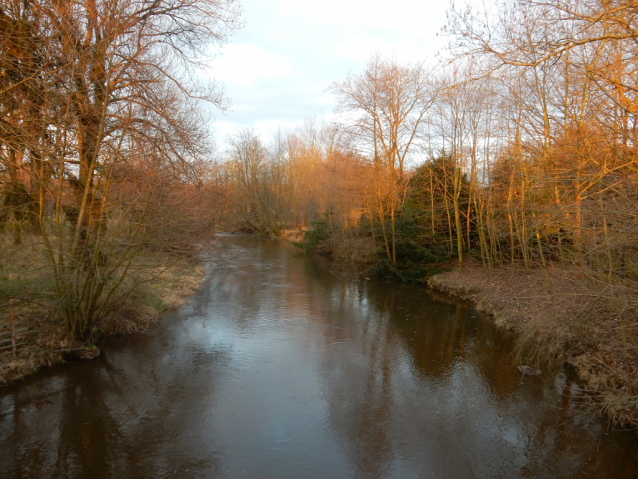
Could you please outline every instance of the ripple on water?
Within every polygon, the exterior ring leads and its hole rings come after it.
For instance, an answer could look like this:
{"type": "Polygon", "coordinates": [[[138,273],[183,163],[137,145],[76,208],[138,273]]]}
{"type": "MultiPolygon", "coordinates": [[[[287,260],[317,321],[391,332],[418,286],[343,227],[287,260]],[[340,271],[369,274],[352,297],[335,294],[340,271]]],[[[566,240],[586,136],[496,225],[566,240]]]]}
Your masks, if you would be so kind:
{"type": "Polygon", "coordinates": [[[484,318],[463,304],[435,299],[424,288],[372,281],[342,280],[332,276],[322,260],[303,255],[277,242],[220,236],[224,246],[211,269],[211,275],[189,305],[163,319],[153,333],[114,340],[103,347],[105,354],[95,361],[55,367],[0,392],[0,462],[6,477],[111,477],[372,478],[515,477],[638,478],[636,440],[627,434],[607,433],[601,422],[576,416],[574,381],[562,373],[522,378],[512,365],[512,345],[484,318]]]}

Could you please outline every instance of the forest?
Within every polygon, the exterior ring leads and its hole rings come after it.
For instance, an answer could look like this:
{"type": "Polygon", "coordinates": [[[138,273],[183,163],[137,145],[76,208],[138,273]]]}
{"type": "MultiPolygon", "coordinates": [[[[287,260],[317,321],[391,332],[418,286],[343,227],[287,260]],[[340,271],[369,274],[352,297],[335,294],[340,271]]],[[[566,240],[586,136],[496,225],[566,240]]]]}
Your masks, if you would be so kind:
{"type": "Polygon", "coordinates": [[[264,142],[258,131],[243,128],[227,139],[227,149],[217,149],[206,124],[205,102],[223,110],[227,104],[221,86],[204,78],[201,57],[209,45],[223,43],[239,24],[240,6],[233,0],[91,0],[87,1],[7,0],[0,9],[0,319],[4,332],[17,317],[35,329],[58,327],[49,347],[62,350],[77,340],[92,342],[102,335],[135,329],[135,319],[150,315],[136,304],[171,305],[161,296],[174,289],[180,274],[197,276],[198,253],[219,231],[240,232],[288,239],[306,251],[330,255],[341,268],[363,268],[379,277],[421,284],[442,271],[478,268],[486,275],[505,270],[540,275],[549,290],[568,279],[580,286],[557,294],[588,306],[527,331],[523,347],[540,357],[570,358],[594,393],[607,398],[604,408],[621,422],[638,421],[638,97],[636,31],[638,12],[635,2],[587,0],[516,0],[497,3],[495,9],[450,8],[445,32],[450,42],[440,61],[403,64],[380,53],[372,56],[363,70],[334,81],[327,90],[335,96],[339,120],[328,123],[309,117],[305,125],[264,142]],[[162,294],[147,290],[163,278],[162,294]]]}

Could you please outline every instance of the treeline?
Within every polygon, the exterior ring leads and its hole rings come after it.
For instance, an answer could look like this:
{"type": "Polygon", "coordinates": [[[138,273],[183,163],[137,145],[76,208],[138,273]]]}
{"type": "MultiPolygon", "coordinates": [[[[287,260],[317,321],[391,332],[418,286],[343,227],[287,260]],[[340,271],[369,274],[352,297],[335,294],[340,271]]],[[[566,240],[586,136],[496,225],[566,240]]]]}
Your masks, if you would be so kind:
{"type": "Polygon", "coordinates": [[[213,146],[199,102],[203,99],[223,109],[226,104],[216,85],[197,82],[199,61],[209,44],[223,41],[235,24],[238,8],[234,0],[120,0],[106,1],[8,0],[0,8],[0,223],[13,244],[21,243],[26,233],[38,237],[55,282],[56,306],[73,335],[88,335],[97,320],[115,312],[132,287],[129,271],[142,251],[186,251],[223,220],[226,228],[231,217],[246,231],[275,237],[306,229],[303,247],[333,253],[337,259],[372,263],[377,274],[418,282],[454,258],[462,265],[469,255],[478,258],[489,268],[504,264],[549,268],[554,264],[578,265],[610,284],[634,285],[638,277],[638,176],[636,154],[636,15],[633,3],[517,0],[501,4],[493,12],[450,11],[451,63],[436,67],[420,63],[403,65],[376,55],[363,70],[331,85],[341,120],[328,125],[310,121],[297,131],[282,132],[268,145],[251,129],[233,135],[219,167],[211,162],[213,146]]]}
{"type": "Polygon", "coordinates": [[[335,126],[308,120],[304,127],[292,132],[279,132],[271,144],[265,144],[254,131],[246,129],[240,131],[229,139],[229,147],[224,164],[229,195],[233,200],[233,211],[242,228],[252,233],[274,236],[281,236],[291,229],[305,227],[324,218],[347,229],[358,221],[358,215],[352,215],[351,208],[359,203],[361,194],[366,187],[368,173],[366,161],[344,142],[343,136],[335,126]]]}
{"type": "Polygon", "coordinates": [[[239,12],[235,0],[5,0],[0,6],[0,222],[15,244],[20,244],[26,234],[38,236],[33,255],[44,253],[48,261],[48,275],[55,283],[55,309],[73,338],[91,336],[97,321],[114,315],[137,284],[130,273],[142,251],[182,251],[198,241],[215,220],[217,209],[221,207],[209,162],[212,146],[200,101],[205,100],[223,109],[225,101],[216,85],[195,81],[201,58],[211,44],[222,42],[233,28],[239,12]]]}
{"type": "Polygon", "coordinates": [[[450,11],[448,27],[453,62],[436,68],[420,64],[402,65],[376,55],[362,71],[332,85],[342,117],[337,123],[282,135],[267,149],[252,132],[243,132],[234,137],[227,164],[236,193],[238,215],[249,230],[277,235],[279,230],[315,222],[306,239],[344,257],[352,256],[374,262],[377,273],[417,282],[453,257],[461,264],[470,255],[480,259],[487,268],[512,263],[528,267],[550,267],[554,264],[577,265],[604,281],[633,285],[638,278],[638,204],[636,34],[636,11],[633,3],[518,0],[500,4],[495,12],[450,11]]]}

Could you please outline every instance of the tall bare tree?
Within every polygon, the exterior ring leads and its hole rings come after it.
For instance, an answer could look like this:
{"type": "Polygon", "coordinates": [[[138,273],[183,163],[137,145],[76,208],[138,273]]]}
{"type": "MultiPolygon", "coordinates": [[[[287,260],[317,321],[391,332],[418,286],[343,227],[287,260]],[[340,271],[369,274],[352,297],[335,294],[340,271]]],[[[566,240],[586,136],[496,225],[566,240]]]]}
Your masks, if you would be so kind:
{"type": "Polygon", "coordinates": [[[158,212],[168,172],[177,180],[189,182],[191,163],[207,151],[207,136],[196,101],[205,100],[223,109],[225,102],[216,83],[199,84],[191,79],[210,43],[222,42],[233,28],[240,12],[235,0],[89,0],[83,1],[31,0],[12,2],[0,14],[3,36],[0,64],[12,75],[1,75],[0,151],[14,192],[18,181],[27,182],[28,201],[38,206],[32,210],[42,233],[55,278],[60,311],[73,337],[90,334],[97,320],[113,312],[109,300],[121,292],[122,282],[135,255],[152,238],[150,217],[158,212]],[[142,180],[138,175],[142,170],[147,173],[142,180]],[[19,131],[28,127],[29,135],[19,131]]]}
{"type": "Polygon", "coordinates": [[[375,182],[376,208],[381,225],[385,250],[389,261],[396,264],[396,223],[397,211],[404,197],[406,182],[406,167],[409,157],[422,139],[420,133],[426,119],[426,115],[436,97],[436,92],[428,72],[423,64],[400,66],[396,62],[384,60],[377,54],[368,63],[364,72],[357,76],[350,76],[342,81],[333,83],[330,89],[337,97],[337,111],[351,115],[344,122],[346,127],[356,139],[360,149],[373,163],[376,174],[375,182]],[[389,219],[389,231],[385,231],[389,219]]]}

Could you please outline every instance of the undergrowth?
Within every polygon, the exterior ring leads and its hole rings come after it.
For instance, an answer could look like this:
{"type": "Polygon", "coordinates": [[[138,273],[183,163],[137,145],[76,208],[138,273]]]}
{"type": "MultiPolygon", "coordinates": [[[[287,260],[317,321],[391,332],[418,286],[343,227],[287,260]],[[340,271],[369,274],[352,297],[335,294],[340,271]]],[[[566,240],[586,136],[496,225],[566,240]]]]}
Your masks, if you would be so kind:
{"type": "MultiPolygon", "coordinates": [[[[36,371],[40,367],[61,361],[64,351],[85,345],[70,340],[57,309],[54,281],[46,260],[44,245],[38,236],[22,234],[23,245],[13,245],[11,236],[0,232],[0,332],[11,330],[10,319],[12,314],[15,319],[16,328],[25,328],[31,332],[24,340],[27,344],[21,345],[14,356],[11,350],[0,352],[0,384],[14,380],[36,371]]],[[[131,266],[119,295],[111,299],[112,307],[105,310],[109,312],[96,324],[93,339],[120,334],[128,334],[146,330],[154,325],[161,313],[178,307],[198,286],[204,273],[203,268],[195,258],[148,251],[142,251],[131,266]]]]}

